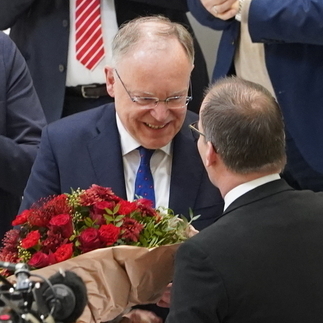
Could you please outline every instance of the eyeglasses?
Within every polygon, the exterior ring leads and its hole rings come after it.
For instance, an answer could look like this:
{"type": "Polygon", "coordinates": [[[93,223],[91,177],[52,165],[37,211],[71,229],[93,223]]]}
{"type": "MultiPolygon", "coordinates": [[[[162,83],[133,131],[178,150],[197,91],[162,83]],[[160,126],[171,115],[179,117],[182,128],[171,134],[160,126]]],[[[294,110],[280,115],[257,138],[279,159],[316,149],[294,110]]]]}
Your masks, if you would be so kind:
{"type": "Polygon", "coordinates": [[[198,126],[198,121],[196,121],[189,125],[189,127],[191,130],[193,136],[196,141],[199,139],[200,135],[204,136],[205,138],[205,134],[203,134],[203,133],[199,131],[198,126]]]}
{"type": "MultiPolygon", "coordinates": [[[[192,99],[192,95],[188,96],[183,96],[181,95],[169,97],[164,100],[160,100],[159,98],[155,97],[147,97],[135,96],[131,96],[130,92],[127,89],[119,74],[115,68],[115,70],[116,74],[132,102],[134,102],[141,106],[142,109],[153,109],[157,106],[159,102],[165,102],[168,108],[173,110],[185,108],[192,99]]],[[[192,93],[192,88],[191,83],[190,81],[189,88],[189,92],[192,93]]]]}

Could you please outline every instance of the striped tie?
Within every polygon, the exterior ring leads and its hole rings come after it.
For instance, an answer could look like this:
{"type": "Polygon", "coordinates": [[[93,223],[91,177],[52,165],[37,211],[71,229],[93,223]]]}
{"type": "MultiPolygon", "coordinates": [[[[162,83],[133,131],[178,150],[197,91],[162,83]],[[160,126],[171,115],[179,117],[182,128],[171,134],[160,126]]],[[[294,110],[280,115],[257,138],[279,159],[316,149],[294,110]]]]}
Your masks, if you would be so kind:
{"type": "Polygon", "coordinates": [[[102,33],[100,11],[100,0],[76,0],[75,27],[76,56],[77,60],[90,70],[93,70],[102,59],[103,59],[104,55],[103,38],[102,33]]]}

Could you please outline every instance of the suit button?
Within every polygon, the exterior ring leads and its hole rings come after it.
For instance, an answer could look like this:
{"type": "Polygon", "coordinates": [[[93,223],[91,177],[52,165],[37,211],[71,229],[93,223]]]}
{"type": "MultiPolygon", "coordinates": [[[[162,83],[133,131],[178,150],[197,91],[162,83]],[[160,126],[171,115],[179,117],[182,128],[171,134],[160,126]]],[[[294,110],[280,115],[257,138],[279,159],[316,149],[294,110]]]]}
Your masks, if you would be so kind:
{"type": "Polygon", "coordinates": [[[62,22],[62,26],[65,28],[68,27],[68,20],[64,19],[62,22]]]}
{"type": "Polygon", "coordinates": [[[63,64],[59,64],[59,70],[60,72],[64,72],[65,70],[65,66],[63,64]]]}

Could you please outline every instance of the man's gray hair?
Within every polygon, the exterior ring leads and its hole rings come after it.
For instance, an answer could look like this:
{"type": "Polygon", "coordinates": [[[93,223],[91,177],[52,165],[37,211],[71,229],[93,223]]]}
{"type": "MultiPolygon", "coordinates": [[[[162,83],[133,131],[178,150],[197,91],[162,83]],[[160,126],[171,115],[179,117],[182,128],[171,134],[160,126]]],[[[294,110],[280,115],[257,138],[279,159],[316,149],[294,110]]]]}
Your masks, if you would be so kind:
{"type": "Polygon", "coordinates": [[[112,44],[112,55],[113,63],[115,64],[123,57],[138,45],[140,45],[143,41],[147,40],[147,36],[156,41],[160,41],[161,39],[176,38],[182,45],[190,61],[194,62],[194,46],[192,37],[187,29],[179,23],[171,22],[168,18],[161,16],[148,16],[134,19],[122,25],[115,37],[112,44]],[[150,24],[152,23],[156,23],[156,25],[150,24]]]}

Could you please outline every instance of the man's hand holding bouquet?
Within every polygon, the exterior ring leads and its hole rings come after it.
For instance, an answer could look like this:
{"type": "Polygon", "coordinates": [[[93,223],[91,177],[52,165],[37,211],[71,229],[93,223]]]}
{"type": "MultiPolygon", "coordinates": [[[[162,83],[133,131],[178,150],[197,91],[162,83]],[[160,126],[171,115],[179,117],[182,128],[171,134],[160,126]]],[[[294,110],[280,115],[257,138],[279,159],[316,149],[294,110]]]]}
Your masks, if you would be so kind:
{"type": "MultiPolygon", "coordinates": [[[[42,199],[16,217],[12,225],[21,227],[7,232],[3,241],[3,247],[0,252],[0,260],[13,263],[26,262],[37,274],[48,277],[62,269],[73,271],[81,277],[85,283],[88,291],[89,304],[78,322],[105,322],[111,320],[128,308],[135,305],[157,302],[167,285],[172,280],[174,255],[180,243],[196,232],[187,220],[181,219],[169,209],[152,209],[150,200],[140,199],[130,202],[122,199],[114,194],[110,188],[93,185],[88,189],[74,191],[70,194],[63,194],[42,199]]],[[[8,276],[10,274],[4,269],[1,274],[8,276]]]]}

